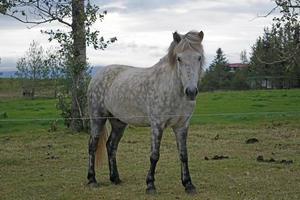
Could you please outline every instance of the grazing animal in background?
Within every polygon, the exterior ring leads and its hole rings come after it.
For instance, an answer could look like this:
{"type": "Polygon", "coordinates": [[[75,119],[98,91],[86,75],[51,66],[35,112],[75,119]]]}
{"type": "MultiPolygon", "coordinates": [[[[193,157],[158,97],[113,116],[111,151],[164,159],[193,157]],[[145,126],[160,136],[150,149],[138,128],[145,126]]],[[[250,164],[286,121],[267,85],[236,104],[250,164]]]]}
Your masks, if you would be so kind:
{"type": "Polygon", "coordinates": [[[197,85],[203,71],[204,55],[202,41],[204,36],[203,32],[190,31],[184,35],[177,33],[173,33],[173,40],[169,47],[167,55],[160,59],[160,61],[150,68],[139,68],[123,65],[111,65],[100,69],[90,82],[88,90],[88,96],[89,114],[91,126],[91,133],[89,141],[89,162],[87,179],[90,186],[96,186],[97,182],[95,176],[95,160],[104,152],[106,146],[107,152],[111,183],[118,184],[121,182],[117,168],[116,155],[119,142],[127,125],[142,126],[151,127],[151,143],[150,166],[146,179],[147,188],[146,193],[154,193],[156,190],[154,183],[155,168],[160,156],[160,145],[163,132],[166,127],[171,127],[175,133],[178,151],[181,163],[181,181],[187,193],[195,193],[196,189],[192,182],[189,171],[188,162],[187,146],[186,145],[189,123],[196,104],[196,98],[198,91],[197,85]],[[108,120],[111,125],[111,132],[107,140],[106,121],[108,120]]]}

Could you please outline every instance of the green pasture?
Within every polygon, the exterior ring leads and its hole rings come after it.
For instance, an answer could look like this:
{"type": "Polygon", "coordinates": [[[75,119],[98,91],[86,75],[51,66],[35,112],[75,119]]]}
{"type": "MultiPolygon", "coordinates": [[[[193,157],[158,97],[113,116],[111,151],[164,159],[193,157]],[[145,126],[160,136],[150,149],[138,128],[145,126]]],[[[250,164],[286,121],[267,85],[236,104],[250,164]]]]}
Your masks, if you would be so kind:
{"type": "Polygon", "coordinates": [[[66,129],[59,120],[57,132],[49,132],[50,125],[54,119],[60,118],[55,99],[42,99],[0,98],[0,199],[231,199],[284,199],[289,200],[300,199],[299,183],[300,182],[300,90],[264,90],[258,91],[224,92],[201,93],[197,100],[197,105],[190,129],[188,143],[191,176],[198,190],[198,194],[191,196],[186,195],[180,181],[180,164],[177,154],[175,138],[170,129],[166,129],[161,146],[161,156],[157,167],[156,180],[157,194],[153,196],[145,195],[145,179],[149,167],[150,137],[148,128],[129,127],[121,141],[118,153],[118,164],[122,184],[117,186],[110,184],[108,177],[108,168],[106,164],[101,169],[97,169],[97,178],[100,183],[100,188],[90,188],[86,186],[88,133],[73,133],[66,129]],[[259,141],[250,145],[244,142],[250,138],[255,138],[259,141]],[[224,156],[229,158],[213,160],[214,156],[224,156]],[[257,162],[257,156],[263,156],[263,162],[257,162]]]}
{"type": "MultiPolygon", "coordinates": [[[[291,90],[271,90],[245,91],[211,92],[200,93],[197,100],[197,106],[190,124],[197,125],[209,124],[213,125],[226,124],[230,125],[233,124],[260,124],[266,122],[295,123],[299,122],[300,114],[300,89],[295,89],[291,90]]],[[[38,98],[33,100],[24,98],[9,98],[0,98],[0,120],[2,120],[0,127],[0,135],[2,132],[17,133],[15,132],[33,131],[37,129],[50,128],[50,124],[55,120],[58,119],[59,124],[63,124],[59,112],[56,108],[57,100],[52,98],[38,98]],[[5,119],[3,116],[5,113],[5,119]]]]}

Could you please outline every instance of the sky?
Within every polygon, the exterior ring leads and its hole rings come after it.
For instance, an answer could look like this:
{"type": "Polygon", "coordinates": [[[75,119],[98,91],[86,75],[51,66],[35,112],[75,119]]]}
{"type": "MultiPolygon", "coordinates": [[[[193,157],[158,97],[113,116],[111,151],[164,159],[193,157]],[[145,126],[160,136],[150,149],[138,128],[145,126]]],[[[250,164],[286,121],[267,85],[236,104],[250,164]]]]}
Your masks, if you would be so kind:
{"type": "MultiPolygon", "coordinates": [[[[155,64],[159,59],[165,55],[172,40],[172,34],[175,30],[182,34],[191,30],[204,31],[204,37],[203,43],[206,59],[206,67],[210,64],[216,53],[217,48],[221,47],[230,63],[240,62],[240,52],[245,49],[249,53],[258,36],[262,35],[264,27],[271,25],[273,17],[256,17],[259,15],[263,15],[269,12],[275,5],[273,1],[269,0],[160,0],[124,0],[120,1],[104,0],[93,0],[102,10],[107,10],[108,12],[103,22],[97,22],[93,28],[98,31],[106,38],[117,37],[118,41],[110,46],[105,50],[93,50],[90,46],[87,51],[88,61],[93,66],[102,66],[110,64],[123,64],[141,67],[149,67],[155,64]]],[[[26,25],[19,22],[6,16],[0,15],[0,71],[14,70],[18,59],[24,55],[33,39],[46,49],[56,45],[53,42],[49,43],[47,39],[47,35],[41,34],[41,30],[64,28],[63,26],[57,23],[53,23],[34,27],[29,29],[26,25]]]]}

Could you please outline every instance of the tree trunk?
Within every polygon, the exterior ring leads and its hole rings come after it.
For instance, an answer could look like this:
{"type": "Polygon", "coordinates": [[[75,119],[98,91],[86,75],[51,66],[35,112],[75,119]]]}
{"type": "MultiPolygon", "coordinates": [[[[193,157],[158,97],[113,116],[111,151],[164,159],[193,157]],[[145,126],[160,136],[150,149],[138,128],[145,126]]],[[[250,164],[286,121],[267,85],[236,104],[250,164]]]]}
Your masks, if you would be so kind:
{"type": "Polygon", "coordinates": [[[84,93],[85,95],[85,86],[84,82],[85,78],[84,79],[86,64],[86,44],[85,21],[85,11],[84,0],[72,0],[72,26],[73,46],[72,50],[73,56],[71,63],[72,86],[71,93],[72,102],[71,109],[71,115],[72,119],[70,125],[72,130],[78,132],[83,130],[84,126],[83,114],[85,98],[84,93]]]}
{"type": "Polygon", "coordinates": [[[36,78],[36,69],[34,66],[33,71],[33,79],[31,87],[30,94],[31,99],[34,99],[35,93],[36,78]]]}
{"type": "Polygon", "coordinates": [[[54,97],[56,100],[57,96],[57,90],[58,85],[57,81],[58,83],[57,78],[55,78],[54,81],[54,97]]]}

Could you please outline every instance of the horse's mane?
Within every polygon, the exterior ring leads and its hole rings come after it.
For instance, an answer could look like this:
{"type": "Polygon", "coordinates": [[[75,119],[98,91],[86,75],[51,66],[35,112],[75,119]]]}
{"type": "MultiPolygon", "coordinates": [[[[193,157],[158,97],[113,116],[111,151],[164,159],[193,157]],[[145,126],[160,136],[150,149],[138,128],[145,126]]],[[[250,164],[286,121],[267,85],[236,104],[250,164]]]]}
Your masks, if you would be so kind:
{"type": "Polygon", "coordinates": [[[168,50],[168,59],[169,63],[171,66],[175,66],[176,62],[176,54],[184,51],[189,49],[190,50],[196,51],[200,53],[202,58],[201,61],[201,66],[203,65],[204,61],[204,53],[202,43],[202,39],[204,39],[199,36],[199,32],[195,31],[191,31],[184,35],[181,35],[181,39],[179,43],[178,43],[175,41],[172,42],[168,50]]]}

